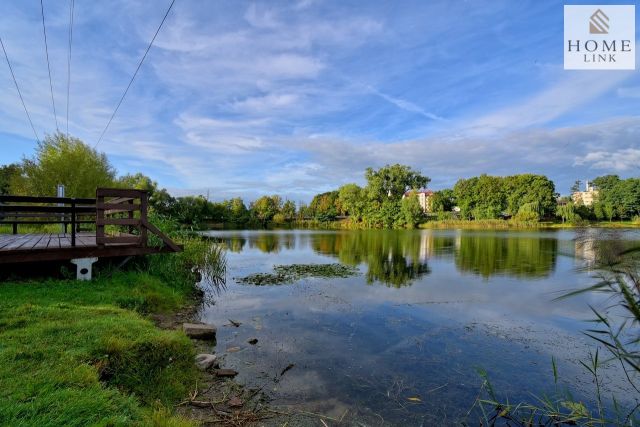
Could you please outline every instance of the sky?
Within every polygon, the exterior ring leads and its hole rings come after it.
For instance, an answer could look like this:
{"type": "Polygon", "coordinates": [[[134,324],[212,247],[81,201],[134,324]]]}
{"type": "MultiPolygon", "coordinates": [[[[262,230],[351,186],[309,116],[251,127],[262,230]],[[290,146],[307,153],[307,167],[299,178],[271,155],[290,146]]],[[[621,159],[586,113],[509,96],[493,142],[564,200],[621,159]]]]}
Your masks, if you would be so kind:
{"type": "MultiPolygon", "coordinates": [[[[611,173],[626,177],[640,175],[640,68],[633,71],[571,71],[563,69],[563,5],[573,3],[545,0],[343,1],[306,0],[248,2],[235,0],[177,0],[131,88],[97,150],[105,152],[119,174],[143,172],[176,195],[202,194],[216,200],[239,196],[248,201],[264,194],[279,194],[296,201],[309,201],[313,195],[352,182],[364,185],[364,169],[398,163],[409,165],[431,178],[431,189],[450,188],[458,179],[483,174],[541,173],[553,180],[559,193],[567,194],[573,182],[611,173]]],[[[68,132],[93,146],[99,138],[171,1],[75,1],[69,94],[68,132]]],[[[0,2],[0,33],[39,137],[56,132],[45,52],[40,5],[38,0],[0,2]]],[[[4,60],[0,66],[0,165],[32,156],[37,143],[4,60]]],[[[43,0],[58,128],[66,132],[69,1],[43,0]]]]}

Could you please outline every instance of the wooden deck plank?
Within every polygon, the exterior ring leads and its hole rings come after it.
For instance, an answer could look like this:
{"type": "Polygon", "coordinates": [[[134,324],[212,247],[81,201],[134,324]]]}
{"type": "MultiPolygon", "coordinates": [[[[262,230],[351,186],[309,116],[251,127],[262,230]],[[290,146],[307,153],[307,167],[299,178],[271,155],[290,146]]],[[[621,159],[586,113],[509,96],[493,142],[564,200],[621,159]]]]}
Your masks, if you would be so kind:
{"type": "Polygon", "coordinates": [[[5,247],[12,243],[12,241],[13,241],[18,238],[18,235],[0,235],[0,250],[5,247]]]}
{"type": "Polygon", "coordinates": [[[20,247],[20,249],[32,249],[38,241],[40,237],[38,234],[29,234],[23,239],[23,243],[20,247]]]}
{"type": "Polygon", "coordinates": [[[14,240],[7,246],[3,249],[7,251],[17,250],[23,246],[27,243],[31,236],[31,234],[26,234],[22,235],[16,235],[19,237],[14,240]]]}

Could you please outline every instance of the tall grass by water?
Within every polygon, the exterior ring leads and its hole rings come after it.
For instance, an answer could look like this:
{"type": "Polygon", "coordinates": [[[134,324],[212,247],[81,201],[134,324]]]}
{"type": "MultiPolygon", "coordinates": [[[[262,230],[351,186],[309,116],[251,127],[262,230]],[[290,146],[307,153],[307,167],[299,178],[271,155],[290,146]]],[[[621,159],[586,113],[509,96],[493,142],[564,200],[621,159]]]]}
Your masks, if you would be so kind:
{"type": "MultiPolygon", "coordinates": [[[[595,407],[588,407],[585,403],[575,400],[568,392],[560,390],[558,383],[561,376],[554,359],[551,360],[555,391],[552,395],[534,396],[535,402],[508,402],[498,396],[485,372],[479,371],[484,380],[482,389],[484,396],[479,397],[475,404],[481,411],[481,421],[483,425],[491,426],[507,424],[517,426],[559,426],[570,425],[593,426],[635,426],[640,422],[640,403],[630,407],[622,406],[619,402],[621,396],[605,396],[601,387],[608,379],[602,373],[603,364],[617,364],[622,370],[627,382],[635,396],[631,396],[636,402],[640,401],[640,303],[640,246],[624,249],[622,245],[599,248],[597,283],[589,287],[568,292],[557,299],[562,300],[581,294],[591,292],[603,293],[608,297],[606,309],[591,307],[594,317],[591,321],[592,326],[583,333],[593,341],[594,347],[588,359],[579,362],[592,379],[595,407]]],[[[595,246],[602,243],[593,237],[583,236],[577,239],[590,239],[595,246]]]]}
{"type": "Polygon", "coordinates": [[[176,233],[170,222],[159,224],[185,248],[182,253],[153,255],[127,265],[125,271],[103,267],[91,283],[68,280],[14,278],[0,283],[0,418],[5,425],[43,426],[126,425],[188,426],[194,423],[173,414],[173,405],[186,396],[199,377],[194,365],[194,346],[182,332],[158,329],[147,315],[159,313],[171,313],[195,301],[200,271],[206,271],[216,280],[224,280],[226,270],[225,253],[219,247],[187,233],[176,233]]]}

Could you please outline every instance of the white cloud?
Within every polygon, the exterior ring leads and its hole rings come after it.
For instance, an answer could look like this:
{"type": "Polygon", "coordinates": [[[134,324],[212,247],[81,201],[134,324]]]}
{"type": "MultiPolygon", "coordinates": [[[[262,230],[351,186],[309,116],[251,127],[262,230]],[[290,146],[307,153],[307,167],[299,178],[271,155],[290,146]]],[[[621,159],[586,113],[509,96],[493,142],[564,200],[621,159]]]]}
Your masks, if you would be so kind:
{"type": "Polygon", "coordinates": [[[632,170],[637,170],[640,164],[640,149],[627,148],[613,151],[601,151],[591,152],[583,157],[576,159],[575,164],[578,165],[587,165],[594,169],[622,172],[632,170]]]}
{"type": "Polygon", "coordinates": [[[634,75],[630,72],[623,72],[612,74],[608,73],[605,79],[601,73],[586,72],[579,74],[572,73],[539,93],[521,102],[516,102],[503,109],[487,114],[471,123],[470,129],[483,134],[543,125],[561,117],[565,114],[572,112],[607,92],[626,79],[634,75]]]}

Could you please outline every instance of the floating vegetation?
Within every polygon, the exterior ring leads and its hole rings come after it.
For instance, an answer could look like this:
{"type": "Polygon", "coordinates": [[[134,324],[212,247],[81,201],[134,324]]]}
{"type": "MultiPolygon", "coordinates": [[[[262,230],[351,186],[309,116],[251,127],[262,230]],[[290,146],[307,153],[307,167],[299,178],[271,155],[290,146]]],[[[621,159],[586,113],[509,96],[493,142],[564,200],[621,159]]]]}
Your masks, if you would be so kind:
{"type": "Polygon", "coordinates": [[[337,263],[331,264],[301,264],[281,265],[273,266],[274,273],[257,273],[235,279],[238,283],[247,284],[258,286],[275,285],[290,284],[297,280],[308,277],[333,278],[342,278],[357,275],[359,273],[357,268],[337,263]]]}

